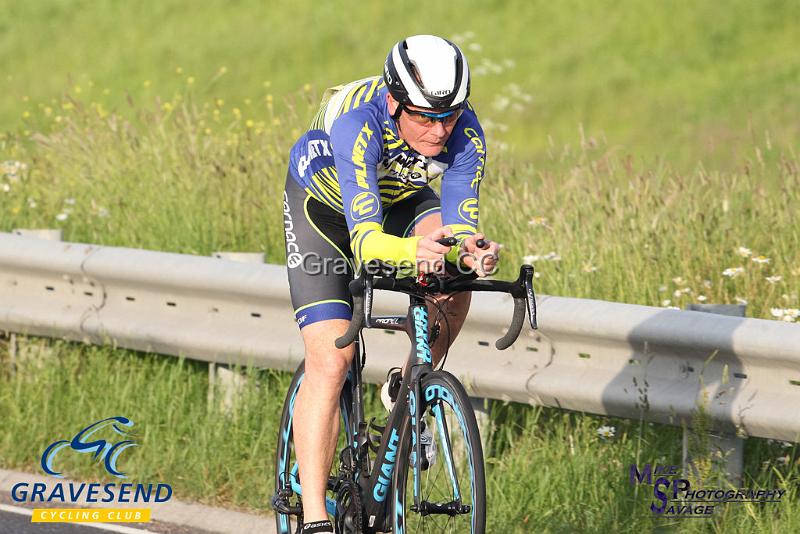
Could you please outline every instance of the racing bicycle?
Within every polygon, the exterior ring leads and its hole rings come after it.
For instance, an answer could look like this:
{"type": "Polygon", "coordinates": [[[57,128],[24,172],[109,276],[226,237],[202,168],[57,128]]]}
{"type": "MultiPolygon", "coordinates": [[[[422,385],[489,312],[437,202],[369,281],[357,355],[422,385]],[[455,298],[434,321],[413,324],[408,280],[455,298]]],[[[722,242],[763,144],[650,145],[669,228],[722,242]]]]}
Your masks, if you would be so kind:
{"type": "MultiPolygon", "coordinates": [[[[340,395],[339,405],[341,417],[337,473],[329,477],[326,506],[337,533],[408,532],[486,532],[486,495],[483,455],[478,426],[470,400],[463,386],[455,376],[433,365],[430,346],[439,328],[428,329],[428,305],[434,295],[446,295],[464,291],[488,291],[510,293],[514,301],[513,317],[507,333],[494,344],[500,350],[510,347],[519,335],[527,314],[532,328],[537,328],[532,265],[522,265],[516,281],[482,280],[470,274],[447,278],[430,275],[400,278],[390,269],[365,269],[349,284],[353,300],[353,318],[346,333],[335,341],[340,349],[355,343],[356,351],[340,395]],[[360,335],[362,327],[406,332],[411,342],[411,350],[404,371],[391,374],[390,393],[395,402],[384,427],[365,419],[362,370],[366,362],[365,347],[360,335]],[[405,316],[372,316],[373,290],[387,290],[409,294],[410,304],[405,316]]],[[[302,531],[302,489],[294,448],[292,425],[295,399],[305,373],[302,362],[292,379],[283,408],[277,446],[275,478],[276,491],[272,500],[279,534],[293,534],[302,531]]],[[[440,243],[448,245],[451,238],[444,238],[440,243]]]]}

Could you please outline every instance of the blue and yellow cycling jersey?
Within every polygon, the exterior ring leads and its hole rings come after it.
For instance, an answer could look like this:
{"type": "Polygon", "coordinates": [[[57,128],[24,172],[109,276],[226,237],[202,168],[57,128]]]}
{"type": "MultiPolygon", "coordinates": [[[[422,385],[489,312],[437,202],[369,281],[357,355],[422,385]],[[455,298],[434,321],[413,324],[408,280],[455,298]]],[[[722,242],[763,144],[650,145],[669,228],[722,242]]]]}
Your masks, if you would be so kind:
{"type": "MultiPolygon", "coordinates": [[[[371,77],[327,90],[321,106],[310,128],[294,145],[290,154],[290,174],[309,195],[345,216],[350,235],[352,250],[357,263],[377,259],[396,262],[415,261],[418,237],[403,238],[384,233],[381,228],[383,209],[412,195],[438,177],[442,177],[441,194],[442,223],[451,227],[455,235],[461,240],[477,231],[479,190],[486,162],[486,146],[483,132],[472,107],[468,106],[458,120],[441,154],[428,158],[417,153],[400,138],[395,121],[390,116],[386,99],[387,91],[381,77],[371,77]]],[[[449,259],[456,259],[459,247],[453,247],[449,259]]]]}

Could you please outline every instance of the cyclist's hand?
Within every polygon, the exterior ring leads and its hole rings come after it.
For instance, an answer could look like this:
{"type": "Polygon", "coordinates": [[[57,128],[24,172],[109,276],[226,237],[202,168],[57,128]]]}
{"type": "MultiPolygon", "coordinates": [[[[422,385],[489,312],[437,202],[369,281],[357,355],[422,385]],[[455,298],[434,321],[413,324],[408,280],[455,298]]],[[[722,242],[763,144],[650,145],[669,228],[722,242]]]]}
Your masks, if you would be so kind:
{"type": "Polygon", "coordinates": [[[444,272],[444,255],[449,252],[451,247],[439,244],[436,240],[446,237],[452,237],[453,233],[449,226],[443,226],[423,237],[418,243],[416,257],[418,269],[421,274],[434,273],[440,273],[444,272]]]}
{"type": "Polygon", "coordinates": [[[462,245],[462,249],[465,253],[462,260],[465,265],[475,271],[480,277],[484,277],[493,274],[496,269],[499,258],[499,253],[502,245],[496,242],[486,239],[482,233],[476,233],[463,241],[462,245]],[[477,241],[482,238],[485,242],[484,248],[478,248],[477,241]]]}

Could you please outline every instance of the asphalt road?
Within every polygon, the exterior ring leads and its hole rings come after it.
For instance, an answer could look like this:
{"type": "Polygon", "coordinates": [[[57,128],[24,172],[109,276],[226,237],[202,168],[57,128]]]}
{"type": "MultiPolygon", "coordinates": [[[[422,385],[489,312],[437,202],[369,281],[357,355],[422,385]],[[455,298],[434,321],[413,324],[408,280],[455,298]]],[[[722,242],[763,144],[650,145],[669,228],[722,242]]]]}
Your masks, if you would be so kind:
{"type": "Polygon", "coordinates": [[[129,523],[122,525],[97,523],[91,524],[61,523],[31,523],[31,516],[23,511],[31,509],[11,505],[0,500],[0,534],[106,534],[110,532],[123,532],[132,533],[136,532],[162,534],[209,534],[209,531],[196,529],[159,522],[153,522],[137,524],[129,523]],[[10,512],[9,507],[16,510],[10,512]]]}
{"type": "Polygon", "coordinates": [[[95,528],[91,526],[74,524],[56,523],[31,523],[30,516],[0,510],[0,534],[38,534],[42,533],[51,534],[103,534],[109,531],[95,528]]]}

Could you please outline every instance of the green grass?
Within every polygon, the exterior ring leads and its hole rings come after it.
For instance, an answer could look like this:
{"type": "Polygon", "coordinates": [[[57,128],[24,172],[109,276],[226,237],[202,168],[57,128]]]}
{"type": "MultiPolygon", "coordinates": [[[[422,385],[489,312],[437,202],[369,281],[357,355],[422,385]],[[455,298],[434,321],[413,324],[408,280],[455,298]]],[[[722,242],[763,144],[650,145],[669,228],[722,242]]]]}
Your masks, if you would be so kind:
{"type": "MultiPolygon", "coordinates": [[[[5,342],[0,350],[0,467],[39,472],[39,455],[51,441],[68,438],[91,422],[114,414],[133,418],[138,447],[125,452],[118,464],[134,483],[169,483],[178,498],[266,513],[273,488],[273,466],[280,405],[291,377],[284,373],[250,371],[233,409],[228,416],[217,403],[207,403],[208,372],[205,364],[154,355],[21,337],[13,375],[5,342]]],[[[667,522],[651,518],[648,505],[653,501],[651,486],[632,487],[629,482],[630,463],[681,464],[680,429],[644,423],[498,403],[492,405],[486,440],[487,485],[489,492],[489,523],[491,532],[636,532],[652,530],[667,522]],[[613,425],[616,435],[604,439],[596,432],[601,425],[613,425]]],[[[681,531],[698,532],[791,532],[800,527],[796,491],[800,466],[800,449],[751,438],[746,444],[745,487],[787,489],[789,493],[781,505],[729,505],[719,510],[717,518],[697,524],[687,520],[679,524],[681,531]]],[[[103,479],[102,470],[84,455],[60,454],[56,466],[72,478],[103,479]]],[[[373,385],[367,391],[368,415],[382,416],[383,410],[373,385]]]]}
{"type": "Polygon", "coordinates": [[[235,3],[215,1],[198,4],[181,0],[130,2],[71,0],[28,2],[1,1],[0,6],[0,86],[6,97],[0,101],[0,123],[35,130],[41,105],[55,108],[60,95],[80,89],[83,96],[109,89],[107,109],[125,108],[128,95],[139,104],[183,89],[191,75],[198,96],[224,98],[232,107],[249,98],[254,102],[248,113],[259,119],[268,114],[263,99],[268,92],[278,101],[307,83],[317,90],[378,72],[392,43],[405,36],[417,33],[436,33],[456,39],[464,46],[474,70],[473,99],[481,117],[492,118],[491,136],[516,148],[519,157],[541,164],[551,136],[557,146],[573,142],[580,124],[590,136],[611,139],[610,150],[639,158],[663,158],[687,171],[699,160],[730,170],[753,159],[752,144],[768,131],[776,147],[796,147],[800,92],[796,28],[800,7],[790,0],[753,3],[749,0],[688,2],[582,1],[557,2],[514,0],[506,2],[466,1],[457,4],[421,2],[386,3],[241,0],[235,3]]]}

